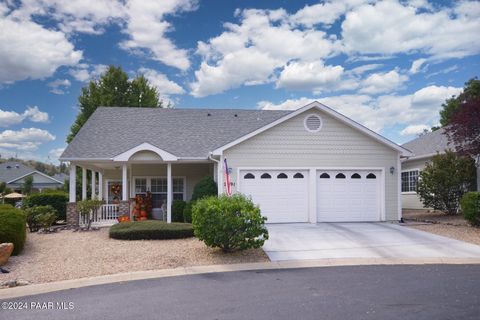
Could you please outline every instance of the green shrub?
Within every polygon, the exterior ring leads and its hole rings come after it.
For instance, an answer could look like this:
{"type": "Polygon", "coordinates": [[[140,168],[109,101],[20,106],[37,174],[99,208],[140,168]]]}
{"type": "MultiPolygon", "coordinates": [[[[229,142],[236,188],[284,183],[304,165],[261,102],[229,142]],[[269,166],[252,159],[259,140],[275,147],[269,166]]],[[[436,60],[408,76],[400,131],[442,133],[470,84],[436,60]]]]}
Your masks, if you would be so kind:
{"type": "Polygon", "coordinates": [[[461,155],[447,150],[445,154],[436,154],[420,173],[417,185],[417,193],[424,206],[443,211],[448,214],[452,215],[457,214],[462,196],[473,188],[475,181],[475,161],[470,157],[461,155]]]}
{"type": "Polygon", "coordinates": [[[195,236],[206,243],[207,246],[214,247],[218,247],[227,252],[261,247],[268,238],[268,232],[264,224],[267,218],[261,216],[259,207],[253,204],[251,200],[240,194],[237,194],[230,197],[223,195],[216,197],[210,197],[198,200],[193,206],[192,211],[192,215],[194,231],[195,236]]]}
{"type": "Polygon", "coordinates": [[[9,209],[11,209],[15,207],[10,204],[0,204],[0,210],[9,209]]]}
{"type": "Polygon", "coordinates": [[[24,213],[21,209],[3,207],[0,211],[0,243],[4,243],[9,242],[14,244],[14,249],[12,255],[18,255],[22,251],[25,243],[26,237],[26,218],[24,213]]]}
{"type": "Polygon", "coordinates": [[[26,217],[26,221],[29,228],[30,232],[38,231],[41,227],[45,229],[50,228],[52,224],[56,221],[57,217],[57,213],[53,207],[48,205],[49,206],[40,206],[30,207],[25,209],[26,217]]]}
{"type": "Polygon", "coordinates": [[[461,202],[461,207],[463,214],[465,218],[471,225],[476,226],[480,226],[480,192],[468,192],[462,197],[461,202]]]}
{"type": "Polygon", "coordinates": [[[193,190],[191,201],[195,201],[202,198],[212,196],[214,196],[218,194],[217,184],[216,183],[211,176],[205,176],[196,183],[193,190]]]}
{"type": "Polygon", "coordinates": [[[184,220],[184,214],[183,216],[184,209],[186,205],[186,202],[182,200],[174,200],[172,203],[172,222],[187,222],[185,221],[184,220]]]}
{"type": "Polygon", "coordinates": [[[52,206],[55,210],[57,214],[59,220],[66,220],[66,207],[68,200],[68,194],[62,191],[49,191],[45,192],[37,193],[30,195],[24,199],[24,207],[46,206],[48,205],[52,206]]]}
{"type": "Polygon", "coordinates": [[[183,215],[184,221],[187,223],[192,223],[192,207],[194,203],[192,200],[191,202],[187,202],[184,208],[183,215]]]}
{"type": "Polygon", "coordinates": [[[146,221],[128,222],[124,222],[113,225],[109,231],[109,236],[114,239],[131,240],[151,240],[172,239],[187,238],[193,236],[192,224],[182,223],[168,223],[156,220],[144,220],[146,221]]]}

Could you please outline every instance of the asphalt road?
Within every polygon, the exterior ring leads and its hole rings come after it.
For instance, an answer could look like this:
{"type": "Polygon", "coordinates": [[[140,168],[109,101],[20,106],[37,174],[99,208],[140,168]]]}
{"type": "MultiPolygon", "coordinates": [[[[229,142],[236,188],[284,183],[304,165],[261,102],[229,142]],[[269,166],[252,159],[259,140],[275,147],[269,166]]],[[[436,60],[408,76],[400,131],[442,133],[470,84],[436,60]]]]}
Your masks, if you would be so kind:
{"type": "Polygon", "coordinates": [[[63,319],[142,319],[327,319],[417,319],[480,319],[480,265],[434,265],[400,266],[360,266],[238,272],[207,274],[136,281],[87,287],[9,300],[10,304],[28,303],[27,310],[0,310],[0,319],[63,319]],[[57,310],[57,303],[62,303],[67,310],[57,310]]]}

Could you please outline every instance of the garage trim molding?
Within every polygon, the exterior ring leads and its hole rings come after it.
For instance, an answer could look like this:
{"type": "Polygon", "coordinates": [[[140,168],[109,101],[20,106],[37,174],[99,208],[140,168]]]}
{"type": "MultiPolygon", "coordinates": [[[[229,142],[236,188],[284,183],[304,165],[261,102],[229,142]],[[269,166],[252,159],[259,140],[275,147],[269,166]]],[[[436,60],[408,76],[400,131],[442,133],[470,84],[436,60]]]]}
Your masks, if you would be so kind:
{"type": "Polygon", "coordinates": [[[292,118],[309,110],[314,109],[322,111],[345,124],[358,130],[377,141],[399,152],[401,156],[408,157],[413,156],[413,153],[388,139],[367,128],[355,121],[322,104],[317,101],[315,101],[297,110],[292,112],[281,118],[241,137],[214,150],[213,150],[211,154],[217,156],[221,156],[225,150],[230,148],[248,139],[292,118]]]}
{"type": "MultiPolygon", "coordinates": [[[[309,210],[308,215],[310,223],[317,223],[317,182],[316,178],[318,171],[336,170],[341,171],[341,170],[350,171],[359,170],[366,171],[370,170],[375,171],[381,171],[381,176],[379,185],[380,205],[380,221],[386,221],[385,177],[385,168],[381,167],[238,167],[236,171],[236,186],[237,192],[241,193],[242,191],[241,178],[240,171],[259,170],[288,170],[292,171],[297,170],[309,171],[309,180],[308,184],[309,188],[308,198],[309,204],[309,210]]],[[[399,203],[399,210],[398,215],[400,220],[401,214],[401,203],[399,203]]],[[[398,191],[398,197],[400,202],[400,194],[398,191]]],[[[400,173],[400,170],[396,171],[400,173]]]]}

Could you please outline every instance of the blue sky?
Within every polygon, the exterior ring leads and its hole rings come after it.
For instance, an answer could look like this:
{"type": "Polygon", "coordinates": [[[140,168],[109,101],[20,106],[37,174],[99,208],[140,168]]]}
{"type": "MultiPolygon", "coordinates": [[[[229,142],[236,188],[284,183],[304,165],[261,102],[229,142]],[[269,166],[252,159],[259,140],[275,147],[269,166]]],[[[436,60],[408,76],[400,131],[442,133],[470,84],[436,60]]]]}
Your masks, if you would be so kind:
{"type": "Polygon", "coordinates": [[[206,1],[184,0],[147,1],[135,0],[87,0],[79,1],[57,0],[5,0],[0,3],[0,154],[55,162],[65,146],[65,138],[77,113],[77,100],[81,87],[100,74],[110,64],[120,66],[132,76],[142,73],[157,87],[163,99],[178,107],[193,108],[209,107],[214,108],[295,109],[313,100],[318,100],[398,143],[409,141],[424,129],[438,124],[438,111],[446,98],[459,93],[465,81],[478,75],[480,60],[480,1],[430,1],[423,0],[401,1],[346,0],[336,1],[206,1]]]}

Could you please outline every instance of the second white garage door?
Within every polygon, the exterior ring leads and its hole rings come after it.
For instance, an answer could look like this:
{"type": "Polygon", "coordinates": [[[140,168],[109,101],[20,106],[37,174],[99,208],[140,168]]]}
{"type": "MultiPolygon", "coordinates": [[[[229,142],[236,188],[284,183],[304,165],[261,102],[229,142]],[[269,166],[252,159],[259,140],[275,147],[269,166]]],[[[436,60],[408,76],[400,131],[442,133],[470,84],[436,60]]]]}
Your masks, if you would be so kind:
{"type": "Polygon", "coordinates": [[[262,214],[268,218],[267,223],[308,222],[308,171],[304,170],[240,170],[240,192],[248,196],[252,197],[253,202],[259,205],[262,214]]]}
{"type": "Polygon", "coordinates": [[[380,189],[381,175],[381,171],[359,170],[333,170],[329,171],[317,171],[317,222],[343,222],[366,221],[379,221],[381,209],[381,194],[380,189]]]}

